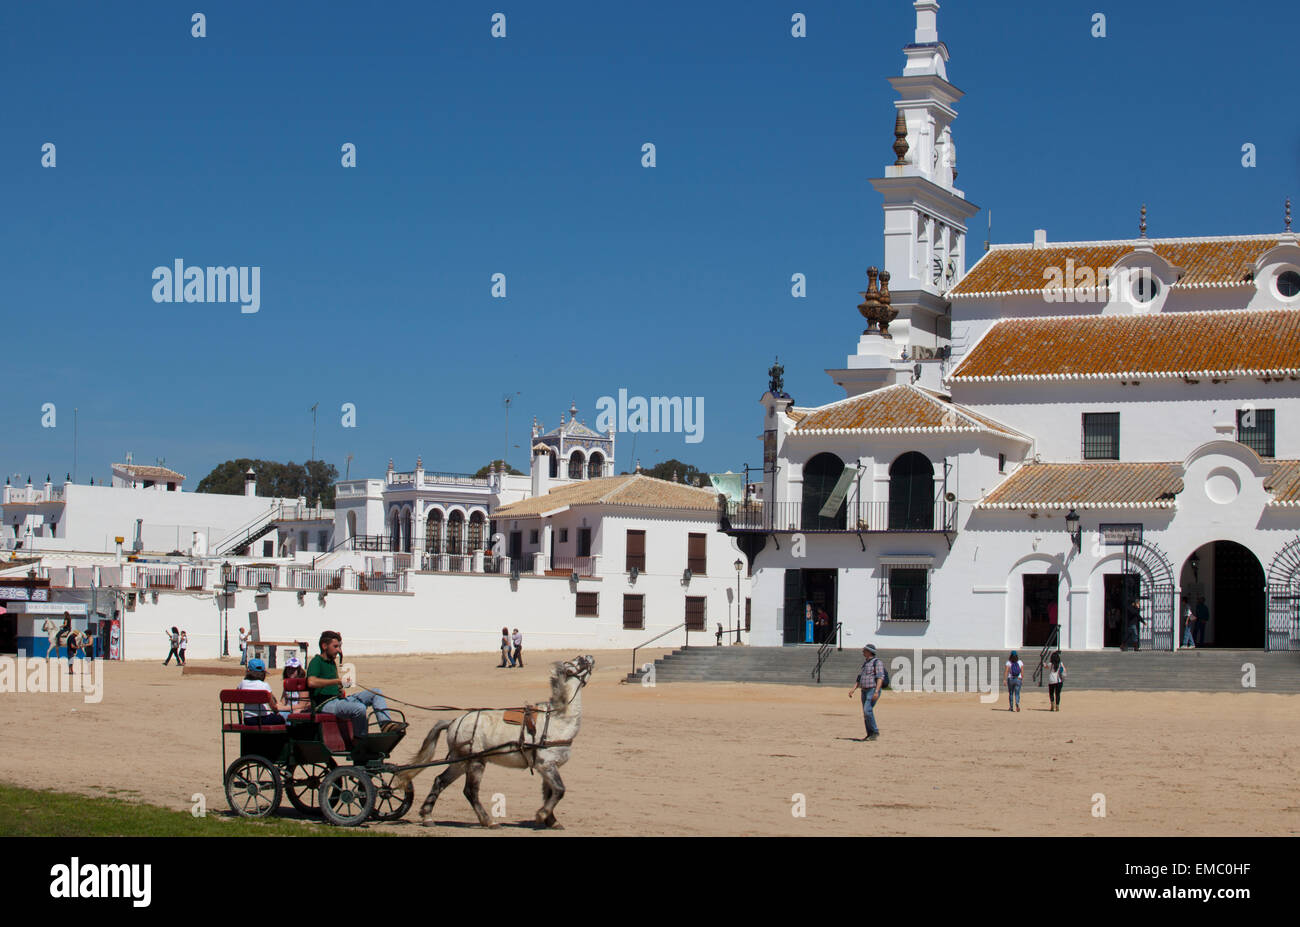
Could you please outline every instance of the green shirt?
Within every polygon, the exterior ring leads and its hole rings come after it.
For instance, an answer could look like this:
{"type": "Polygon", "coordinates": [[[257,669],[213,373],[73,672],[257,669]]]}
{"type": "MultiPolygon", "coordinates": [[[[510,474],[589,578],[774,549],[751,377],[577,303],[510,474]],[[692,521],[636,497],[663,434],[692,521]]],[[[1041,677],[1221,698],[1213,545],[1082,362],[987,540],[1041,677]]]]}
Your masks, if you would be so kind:
{"type": "MultiPolygon", "coordinates": [[[[327,660],[318,654],[310,660],[307,670],[308,677],[313,677],[329,679],[338,679],[338,668],[336,664],[327,660]]],[[[342,696],[341,688],[337,685],[309,689],[312,706],[318,706],[329,699],[342,696]]]]}

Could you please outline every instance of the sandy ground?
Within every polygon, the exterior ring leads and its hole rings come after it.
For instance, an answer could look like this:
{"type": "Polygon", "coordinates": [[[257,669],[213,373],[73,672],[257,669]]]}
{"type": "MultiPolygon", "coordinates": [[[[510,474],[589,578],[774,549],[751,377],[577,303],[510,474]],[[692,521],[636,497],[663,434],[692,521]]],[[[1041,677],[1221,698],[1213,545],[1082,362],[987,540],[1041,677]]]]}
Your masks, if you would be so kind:
{"type": "MultiPolygon", "coordinates": [[[[584,694],[583,728],[563,776],[568,792],[556,811],[567,835],[979,835],[1294,835],[1300,832],[1300,798],[1293,779],[1300,757],[1300,695],[1065,692],[1062,712],[1048,713],[1045,690],[1029,689],[1018,715],[971,695],[886,693],[877,710],[882,739],[864,744],[859,703],[845,689],[737,684],[665,684],[652,688],[619,683],[632,664],[628,651],[596,653],[597,670],[584,694]]],[[[103,701],[88,705],[78,693],[7,693],[0,695],[0,782],[113,796],[189,811],[193,793],[204,793],[210,809],[224,813],[217,691],[235,684],[236,677],[180,676],[175,667],[135,662],[105,666],[103,701]]],[[[506,706],[547,697],[547,661],[574,654],[528,653],[525,669],[497,670],[495,654],[357,658],[360,681],[415,703],[506,706]]],[[[407,836],[538,835],[527,823],[540,803],[540,778],[490,765],[483,782],[484,805],[498,792],[505,797],[504,827],[490,832],[479,828],[458,784],[440,798],[430,828],[416,824],[416,810],[388,829],[407,836]]],[[[435,716],[411,711],[412,729],[395,758],[410,758],[435,716]]],[[[435,775],[427,771],[416,782],[417,809],[435,775]]]]}

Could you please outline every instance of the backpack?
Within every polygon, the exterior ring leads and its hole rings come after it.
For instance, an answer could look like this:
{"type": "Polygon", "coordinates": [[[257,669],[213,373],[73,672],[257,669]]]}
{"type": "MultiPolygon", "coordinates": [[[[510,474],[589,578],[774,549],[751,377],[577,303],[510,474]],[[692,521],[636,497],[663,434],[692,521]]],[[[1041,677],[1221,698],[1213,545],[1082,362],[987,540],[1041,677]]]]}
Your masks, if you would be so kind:
{"type": "Polygon", "coordinates": [[[882,691],[889,689],[891,685],[888,670],[885,664],[878,658],[873,658],[875,661],[880,663],[880,671],[883,679],[882,686],[882,691]]]}
{"type": "Polygon", "coordinates": [[[1022,667],[1020,661],[1012,661],[1011,664],[1009,674],[1012,679],[1018,679],[1021,677],[1022,667]]]}

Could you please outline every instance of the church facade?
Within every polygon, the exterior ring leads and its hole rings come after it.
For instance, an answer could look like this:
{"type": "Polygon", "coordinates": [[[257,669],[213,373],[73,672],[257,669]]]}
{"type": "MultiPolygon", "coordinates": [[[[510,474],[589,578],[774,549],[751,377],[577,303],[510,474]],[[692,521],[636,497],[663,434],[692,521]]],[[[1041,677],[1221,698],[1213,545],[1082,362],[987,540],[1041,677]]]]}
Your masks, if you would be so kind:
{"type": "Polygon", "coordinates": [[[1147,238],[1144,212],[1136,239],[1051,243],[1041,230],[1030,244],[993,246],[967,272],[966,223],[977,209],[958,188],[953,124],[961,92],[947,81],[948,48],[938,39],[937,1],[915,0],[917,24],[902,76],[896,77],[895,160],[873,184],[884,196],[884,271],[872,269],[859,311],[867,323],[854,354],[828,373],[847,397],[825,406],[801,407],[774,381],[765,396],[763,498],[720,502],[719,524],[750,554],[754,577],[753,644],[780,645],[827,636],[808,619],[825,610],[847,646],[875,642],[884,648],[1031,649],[1054,642],[1069,650],[1120,646],[1132,629],[1141,648],[1174,649],[1182,645],[1188,614],[1208,615],[1194,635],[1203,646],[1300,650],[1300,243],[1287,216],[1276,234],[1172,239],[1147,238]]]}

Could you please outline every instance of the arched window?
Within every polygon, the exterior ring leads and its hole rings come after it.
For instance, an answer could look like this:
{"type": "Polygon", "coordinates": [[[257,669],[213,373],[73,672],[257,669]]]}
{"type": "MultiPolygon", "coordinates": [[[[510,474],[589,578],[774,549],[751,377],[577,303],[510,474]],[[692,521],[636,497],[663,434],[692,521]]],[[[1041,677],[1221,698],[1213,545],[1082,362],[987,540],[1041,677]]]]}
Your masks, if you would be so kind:
{"type": "Polygon", "coordinates": [[[894,530],[933,530],[935,505],[934,469],[930,460],[924,455],[917,452],[909,452],[896,459],[890,469],[889,512],[889,529],[894,530]]]}
{"type": "Polygon", "coordinates": [[[558,477],[558,461],[556,453],[553,451],[547,454],[549,461],[549,476],[552,480],[558,477]]]}
{"type": "Polygon", "coordinates": [[[449,514],[448,521],[447,554],[455,555],[463,554],[464,524],[464,514],[458,510],[449,514]]]}
{"type": "Polygon", "coordinates": [[[468,526],[468,538],[467,551],[471,552],[482,549],[483,545],[483,538],[484,516],[482,512],[476,511],[471,515],[468,526]]]}
{"type": "Polygon", "coordinates": [[[428,514],[426,522],[426,552],[433,554],[443,553],[441,549],[443,532],[443,515],[441,510],[434,509],[428,514]]]}
{"type": "Polygon", "coordinates": [[[349,539],[356,536],[356,527],[357,529],[356,514],[354,511],[349,511],[347,517],[347,536],[349,539]]]}
{"type": "Polygon", "coordinates": [[[585,461],[581,452],[576,451],[569,457],[569,478],[577,480],[583,478],[584,466],[585,461]]]}
{"type": "Polygon", "coordinates": [[[822,453],[815,456],[803,466],[801,526],[802,530],[843,530],[846,526],[846,505],[844,497],[831,515],[820,514],[831,496],[835,486],[844,470],[844,464],[836,454],[822,453]]]}
{"type": "Polygon", "coordinates": [[[396,552],[400,550],[401,531],[400,522],[400,513],[397,509],[393,509],[391,514],[390,535],[390,549],[396,552]]]}
{"type": "Polygon", "coordinates": [[[410,552],[412,548],[413,518],[412,512],[409,508],[404,510],[402,518],[402,552],[410,552]]]}
{"type": "Polygon", "coordinates": [[[603,476],[603,472],[605,461],[603,455],[599,452],[594,452],[588,462],[587,471],[589,479],[599,478],[603,476]]]}

